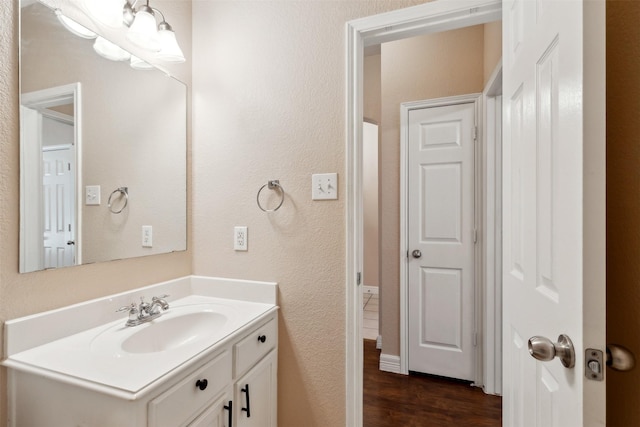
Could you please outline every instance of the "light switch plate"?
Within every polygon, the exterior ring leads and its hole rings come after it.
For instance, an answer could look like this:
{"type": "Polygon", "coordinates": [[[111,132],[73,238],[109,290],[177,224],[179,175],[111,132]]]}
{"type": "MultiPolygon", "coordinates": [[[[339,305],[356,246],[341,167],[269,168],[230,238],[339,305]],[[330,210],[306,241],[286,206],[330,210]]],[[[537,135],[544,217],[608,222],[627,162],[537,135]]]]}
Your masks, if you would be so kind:
{"type": "Polygon", "coordinates": [[[100,185],[91,185],[85,187],[85,205],[101,205],[101,200],[100,196],[101,192],[100,189],[100,185]]]}
{"type": "Polygon", "coordinates": [[[338,199],[338,190],[337,173],[326,173],[322,174],[312,174],[312,200],[334,200],[338,199]]]}

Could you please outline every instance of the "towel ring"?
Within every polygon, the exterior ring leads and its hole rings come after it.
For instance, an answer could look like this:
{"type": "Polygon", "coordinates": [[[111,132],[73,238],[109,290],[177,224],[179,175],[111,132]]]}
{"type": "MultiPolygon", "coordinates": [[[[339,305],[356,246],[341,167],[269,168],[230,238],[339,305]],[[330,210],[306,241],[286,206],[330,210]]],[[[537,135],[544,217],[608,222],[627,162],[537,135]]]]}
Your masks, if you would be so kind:
{"type": "Polygon", "coordinates": [[[119,187],[111,193],[108,199],[108,208],[111,213],[116,214],[120,214],[126,207],[128,203],[128,187],[119,187]],[[117,193],[120,197],[124,196],[124,203],[122,207],[118,210],[114,210],[112,207],[112,199],[114,195],[116,195],[117,193]]]}
{"type": "Polygon", "coordinates": [[[278,210],[282,205],[284,201],[285,192],[282,186],[280,185],[279,180],[270,180],[260,188],[257,194],[256,200],[258,206],[262,211],[267,212],[273,212],[278,210]],[[281,198],[279,204],[273,209],[266,209],[261,205],[260,200],[260,195],[262,190],[266,187],[272,190],[277,189],[280,191],[281,198]]]}

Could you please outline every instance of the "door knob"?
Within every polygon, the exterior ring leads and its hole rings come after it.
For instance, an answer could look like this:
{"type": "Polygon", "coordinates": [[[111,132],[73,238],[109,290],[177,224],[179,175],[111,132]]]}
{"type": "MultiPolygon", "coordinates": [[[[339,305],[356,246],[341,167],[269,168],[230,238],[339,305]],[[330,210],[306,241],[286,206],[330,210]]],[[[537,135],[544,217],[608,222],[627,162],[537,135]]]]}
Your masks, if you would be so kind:
{"type": "Polygon", "coordinates": [[[563,365],[568,368],[573,368],[575,365],[575,351],[572,342],[568,336],[563,334],[558,337],[558,342],[555,343],[545,337],[535,336],[529,339],[528,344],[529,353],[538,360],[544,361],[548,361],[552,360],[556,357],[560,358],[563,365]]]}
{"type": "Polygon", "coordinates": [[[412,256],[415,258],[420,258],[422,254],[421,255],[421,251],[416,249],[412,251],[412,256]]]}
{"type": "Polygon", "coordinates": [[[609,344],[606,349],[607,357],[606,365],[614,370],[619,371],[628,371],[634,368],[635,364],[635,358],[632,352],[626,348],[622,346],[614,344],[609,344]]]}
{"type": "Polygon", "coordinates": [[[75,245],[75,241],[69,240],[68,242],[67,240],[67,245],[75,245]]]}

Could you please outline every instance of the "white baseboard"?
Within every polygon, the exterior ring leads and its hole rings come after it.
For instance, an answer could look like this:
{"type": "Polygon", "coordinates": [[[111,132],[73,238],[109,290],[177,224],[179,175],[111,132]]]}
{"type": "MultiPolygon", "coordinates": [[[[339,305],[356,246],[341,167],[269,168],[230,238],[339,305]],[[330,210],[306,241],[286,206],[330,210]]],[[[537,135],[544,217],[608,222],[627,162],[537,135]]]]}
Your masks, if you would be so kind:
{"type": "Polygon", "coordinates": [[[396,373],[401,373],[400,368],[400,357],[395,355],[380,354],[379,369],[382,371],[396,373]]]}
{"type": "Polygon", "coordinates": [[[376,286],[372,286],[364,285],[363,288],[363,293],[366,294],[378,294],[379,292],[379,288],[376,286]]]}

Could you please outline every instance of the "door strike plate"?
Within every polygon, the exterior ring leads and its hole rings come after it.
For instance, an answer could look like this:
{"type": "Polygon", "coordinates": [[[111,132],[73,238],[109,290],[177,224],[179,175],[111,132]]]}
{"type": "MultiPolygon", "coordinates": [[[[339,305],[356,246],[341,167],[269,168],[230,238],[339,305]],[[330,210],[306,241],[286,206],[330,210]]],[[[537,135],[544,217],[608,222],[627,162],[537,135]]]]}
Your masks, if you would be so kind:
{"type": "Polygon", "coordinates": [[[603,352],[600,350],[587,348],[585,351],[585,378],[596,381],[603,381],[604,373],[603,352]]]}

